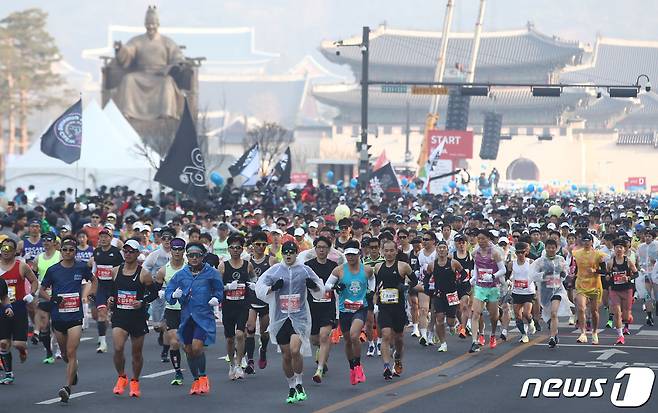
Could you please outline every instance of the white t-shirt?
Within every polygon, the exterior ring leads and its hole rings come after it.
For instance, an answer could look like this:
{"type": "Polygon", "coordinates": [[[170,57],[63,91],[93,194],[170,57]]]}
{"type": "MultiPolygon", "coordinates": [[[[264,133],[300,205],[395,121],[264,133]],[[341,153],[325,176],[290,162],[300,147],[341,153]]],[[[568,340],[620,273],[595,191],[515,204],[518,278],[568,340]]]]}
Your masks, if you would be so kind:
{"type": "Polygon", "coordinates": [[[531,295],[536,292],[536,287],[530,276],[530,263],[528,259],[521,265],[519,265],[517,260],[514,260],[512,264],[512,272],[511,276],[512,286],[512,294],[531,295]]]}

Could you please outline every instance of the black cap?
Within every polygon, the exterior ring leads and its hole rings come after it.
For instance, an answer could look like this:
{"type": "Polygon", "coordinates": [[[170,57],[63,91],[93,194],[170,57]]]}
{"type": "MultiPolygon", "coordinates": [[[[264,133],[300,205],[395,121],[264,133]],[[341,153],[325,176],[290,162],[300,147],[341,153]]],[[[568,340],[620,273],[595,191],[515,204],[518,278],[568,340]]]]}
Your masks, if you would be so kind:
{"type": "Polygon", "coordinates": [[[587,233],[583,235],[581,239],[584,241],[593,241],[593,236],[591,234],[587,233]]]}
{"type": "Polygon", "coordinates": [[[282,253],[291,252],[297,253],[298,251],[298,247],[296,243],[292,241],[287,241],[282,244],[282,245],[281,249],[282,253]]]}

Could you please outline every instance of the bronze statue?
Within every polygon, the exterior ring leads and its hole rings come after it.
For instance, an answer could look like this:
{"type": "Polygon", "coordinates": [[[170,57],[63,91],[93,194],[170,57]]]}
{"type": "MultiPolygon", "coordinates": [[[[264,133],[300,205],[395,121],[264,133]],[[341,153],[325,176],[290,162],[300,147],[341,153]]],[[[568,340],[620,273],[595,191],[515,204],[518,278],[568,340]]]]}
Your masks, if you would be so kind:
{"type": "Polygon", "coordinates": [[[113,93],[113,99],[126,118],[147,121],[166,118],[180,119],[183,106],[183,96],[174,78],[185,68],[185,59],[178,45],[171,39],[158,33],[159,21],[157,10],[155,6],[149,6],[145,18],[146,33],[132,38],[124,45],[119,42],[115,42],[114,46],[117,64],[123,69],[127,71],[123,76],[118,86],[113,93]]]}

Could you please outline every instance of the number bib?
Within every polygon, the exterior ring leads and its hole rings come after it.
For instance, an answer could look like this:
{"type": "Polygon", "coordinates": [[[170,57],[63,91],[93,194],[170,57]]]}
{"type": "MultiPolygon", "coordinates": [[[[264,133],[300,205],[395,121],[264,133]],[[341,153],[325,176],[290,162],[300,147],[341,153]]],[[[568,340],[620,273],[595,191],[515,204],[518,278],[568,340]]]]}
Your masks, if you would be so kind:
{"type": "Polygon", "coordinates": [[[435,280],[434,276],[431,276],[428,283],[428,289],[430,290],[434,290],[435,288],[435,280]]]}
{"type": "Polygon", "coordinates": [[[399,290],[395,288],[388,288],[380,290],[380,302],[383,304],[398,304],[399,302],[399,290]]]}
{"type": "Polygon", "coordinates": [[[11,303],[15,302],[16,298],[16,287],[12,285],[8,285],[8,295],[10,303],[11,303]]]}
{"type": "Polygon", "coordinates": [[[486,269],[478,269],[478,277],[481,282],[486,283],[492,283],[493,281],[493,275],[492,270],[486,269]]]}
{"type": "Polygon", "coordinates": [[[238,283],[237,285],[237,289],[233,290],[225,290],[225,295],[227,300],[244,300],[246,291],[246,284],[242,283],[238,283]]]}
{"type": "Polygon", "coordinates": [[[321,298],[320,299],[312,298],[313,302],[320,303],[329,303],[332,301],[333,297],[333,291],[325,291],[324,296],[321,298]]]}
{"type": "Polygon", "coordinates": [[[344,305],[344,311],[349,312],[355,312],[359,310],[363,307],[363,300],[353,301],[346,299],[344,302],[343,307],[344,305]]]}
{"type": "Polygon", "coordinates": [[[58,294],[58,296],[62,298],[62,302],[59,304],[58,309],[60,313],[71,313],[79,311],[80,307],[80,297],[79,293],[66,293],[64,294],[58,294]]]}
{"type": "Polygon", "coordinates": [[[626,283],[626,272],[613,272],[613,281],[615,285],[627,284],[626,283]]]}
{"type": "Polygon", "coordinates": [[[112,266],[108,265],[97,265],[96,274],[97,279],[100,280],[105,281],[112,280],[112,266]]]}
{"type": "Polygon", "coordinates": [[[460,302],[458,295],[458,294],[456,291],[451,293],[446,294],[446,296],[449,306],[454,306],[459,304],[460,302]]]}
{"type": "Polygon", "coordinates": [[[561,281],[559,277],[560,276],[550,275],[545,279],[546,288],[559,288],[561,284],[561,281]]]}
{"type": "Polygon", "coordinates": [[[527,289],[528,287],[528,280],[514,280],[514,288],[521,289],[527,289]]]}
{"type": "Polygon", "coordinates": [[[117,290],[117,300],[116,307],[119,309],[130,310],[134,310],[137,302],[137,292],[135,291],[117,290]]]}
{"type": "Polygon", "coordinates": [[[301,301],[300,294],[290,294],[286,295],[279,295],[279,307],[281,312],[286,314],[299,312],[301,308],[301,301]]]}

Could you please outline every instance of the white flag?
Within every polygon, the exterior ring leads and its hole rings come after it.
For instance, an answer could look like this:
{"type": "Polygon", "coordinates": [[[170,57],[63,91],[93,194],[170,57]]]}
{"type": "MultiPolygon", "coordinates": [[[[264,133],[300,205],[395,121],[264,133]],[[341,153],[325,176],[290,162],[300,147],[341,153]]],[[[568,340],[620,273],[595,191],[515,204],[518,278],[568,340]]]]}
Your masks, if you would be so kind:
{"type": "Polygon", "coordinates": [[[251,152],[246,162],[244,167],[239,175],[248,179],[243,183],[243,186],[253,186],[257,183],[260,178],[260,151],[257,145],[251,152]]]}

